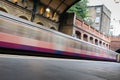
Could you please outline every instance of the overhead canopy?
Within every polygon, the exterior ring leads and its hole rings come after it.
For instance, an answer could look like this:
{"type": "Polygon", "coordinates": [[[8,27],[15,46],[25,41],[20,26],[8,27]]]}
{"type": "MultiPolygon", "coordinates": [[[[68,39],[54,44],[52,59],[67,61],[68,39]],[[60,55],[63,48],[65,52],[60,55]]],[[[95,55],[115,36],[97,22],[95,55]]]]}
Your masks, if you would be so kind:
{"type": "Polygon", "coordinates": [[[77,2],[81,0],[40,0],[40,2],[48,7],[52,8],[52,9],[60,14],[62,14],[64,12],[77,2]]]}

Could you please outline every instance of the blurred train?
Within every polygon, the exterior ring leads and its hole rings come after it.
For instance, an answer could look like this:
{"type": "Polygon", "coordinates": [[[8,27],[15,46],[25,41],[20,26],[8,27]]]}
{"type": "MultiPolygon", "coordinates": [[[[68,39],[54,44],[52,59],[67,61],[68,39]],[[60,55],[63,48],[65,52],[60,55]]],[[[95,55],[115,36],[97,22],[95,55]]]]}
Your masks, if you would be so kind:
{"type": "Polygon", "coordinates": [[[8,14],[6,13],[0,12],[0,48],[9,48],[23,50],[35,51],[39,52],[43,52],[51,54],[59,54],[71,56],[81,57],[95,59],[101,60],[116,61],[120,61],[120,55],[117,53],[111,50],[101,47],[97,45],[92,44],[88,42],[75,38],[71,36],[66,35],[57,31],[49,29],[34,23],[24,20],[8,14]]]}

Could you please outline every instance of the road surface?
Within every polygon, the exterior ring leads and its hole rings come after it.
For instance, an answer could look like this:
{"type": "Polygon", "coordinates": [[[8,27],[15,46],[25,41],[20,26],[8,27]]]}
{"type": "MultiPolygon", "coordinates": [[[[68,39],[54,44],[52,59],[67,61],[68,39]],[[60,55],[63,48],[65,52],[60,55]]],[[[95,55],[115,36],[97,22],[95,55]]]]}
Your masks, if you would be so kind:
{"type": "Polygon", "coordinates": [[[120,63],[110,62],[95,61],[81,60],[66,59],[48,58],[28,56],[9,55],[6,55],[0,54],[0,80],[120,80],[120,63]]]}

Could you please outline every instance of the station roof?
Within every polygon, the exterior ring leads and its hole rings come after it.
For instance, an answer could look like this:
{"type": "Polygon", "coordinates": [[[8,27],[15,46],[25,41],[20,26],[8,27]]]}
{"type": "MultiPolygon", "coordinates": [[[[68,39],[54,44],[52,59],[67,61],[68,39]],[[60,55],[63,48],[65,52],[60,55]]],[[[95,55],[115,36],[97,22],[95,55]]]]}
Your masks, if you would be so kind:
{"type": "Polygon", "coordinates": [[[70,7],[79,1],[81,0],[40,0],[40,2],[48,7],[52,8],[54,11],[60,13],[58,14],[62,14],[62,13],[67,11],[70,7]]]}

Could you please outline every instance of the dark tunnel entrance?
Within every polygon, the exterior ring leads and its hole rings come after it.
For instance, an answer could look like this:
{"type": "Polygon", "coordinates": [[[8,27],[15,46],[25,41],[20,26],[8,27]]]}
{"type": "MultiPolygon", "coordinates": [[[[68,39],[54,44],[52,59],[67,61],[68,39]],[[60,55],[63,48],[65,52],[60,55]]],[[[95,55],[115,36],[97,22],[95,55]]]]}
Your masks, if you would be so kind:
{"type": "Polygon", "coordinates": [[[114,52],[120,53],[120,49],[119,49],[114,52]]]}

